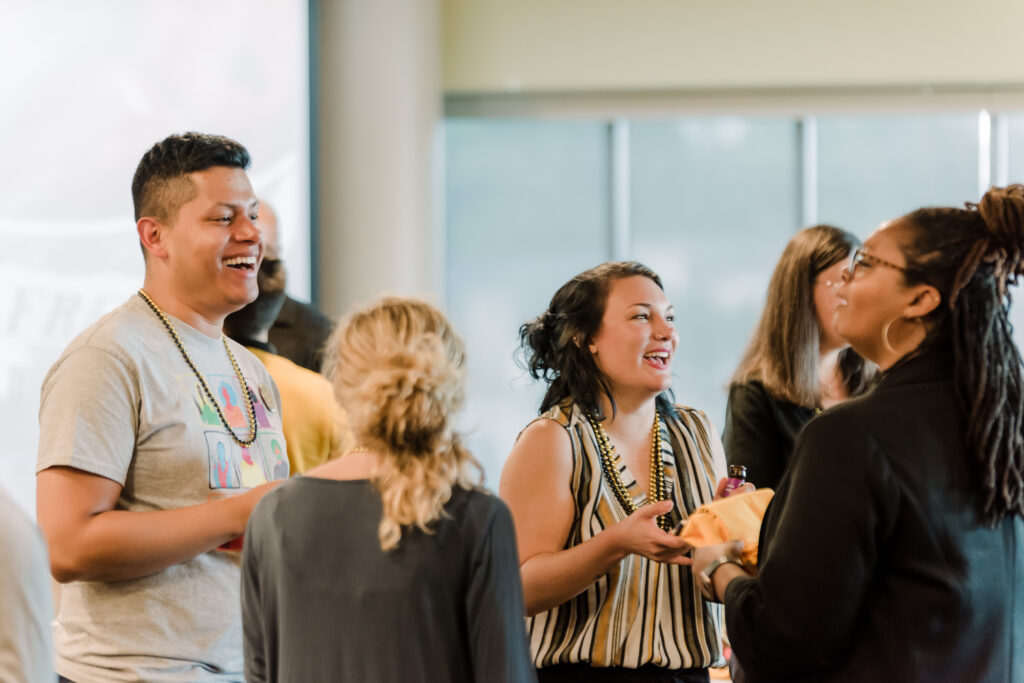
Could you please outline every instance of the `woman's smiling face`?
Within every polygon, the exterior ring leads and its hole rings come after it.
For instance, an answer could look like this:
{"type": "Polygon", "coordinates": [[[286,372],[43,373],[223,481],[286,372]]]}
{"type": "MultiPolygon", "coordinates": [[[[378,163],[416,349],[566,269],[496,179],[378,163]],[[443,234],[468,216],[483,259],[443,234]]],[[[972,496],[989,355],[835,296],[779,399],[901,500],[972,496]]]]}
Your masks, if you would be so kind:
{"type": "Polygon", "coordinates": [[[887,352],[884,336],[889,325],[903,316],[904,312],[912,302],[919,288],[908,286],[903,272],[906,267],[906,260],[896,237],[903,226],[900,218],[883,225],[865,241],[863,246],[851,254],[851,260],[844,270],[842,284],[835,290],[839,299],[834,318],[834,329],[842,337],[861,355],[881,365],[887,352]]]}
{"type": "Polygon", "coordinates": [[[674,309],[662,289],[652,280],[643,276],[631,276],[613,281],[610,287],[600,327],[589,342],[588,347],[598,368],[609,382],[614,396],[624,392],[657,394],[671,387],[671,370],[678,339],[674,324],[674,309]]]}

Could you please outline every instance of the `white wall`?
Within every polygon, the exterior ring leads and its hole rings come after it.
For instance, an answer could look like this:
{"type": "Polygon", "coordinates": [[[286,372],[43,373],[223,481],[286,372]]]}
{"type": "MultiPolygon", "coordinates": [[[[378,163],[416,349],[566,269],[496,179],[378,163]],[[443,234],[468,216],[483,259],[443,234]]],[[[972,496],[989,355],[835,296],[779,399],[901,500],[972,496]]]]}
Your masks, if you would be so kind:
{"type": "Polygon", "coordinates": [[[0,411],[6,439],[0,453],[0,482],[30,514],[34,507],[37,418],[41,382],[47,370],[74,336],[104,313],[129,298],[142,281],[143,266],[132,211],[130,184],[140,157],[154,143],[172,133],[192,130],[229,135],[246,145],[254,158],[250,175],[257,192],[278,208],[294,294],[308,295],[308,126],[307,25],[305,0],[252,5],[245,0],[152,2],[0,0],[0,411]]]}

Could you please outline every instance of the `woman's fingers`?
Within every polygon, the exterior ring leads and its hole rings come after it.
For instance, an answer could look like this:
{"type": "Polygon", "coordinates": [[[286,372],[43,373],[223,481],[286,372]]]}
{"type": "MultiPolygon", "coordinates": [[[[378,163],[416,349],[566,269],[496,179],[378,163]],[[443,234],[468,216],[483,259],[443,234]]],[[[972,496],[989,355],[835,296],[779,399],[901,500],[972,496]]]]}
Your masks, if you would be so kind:
{"type": "Polygon", "coordinates": [[[639,507],[633,514],[639,518],[645,518],[652,519],[671,511],[674,507],[673,501],[667,500],[662,500],[639,507]]]}

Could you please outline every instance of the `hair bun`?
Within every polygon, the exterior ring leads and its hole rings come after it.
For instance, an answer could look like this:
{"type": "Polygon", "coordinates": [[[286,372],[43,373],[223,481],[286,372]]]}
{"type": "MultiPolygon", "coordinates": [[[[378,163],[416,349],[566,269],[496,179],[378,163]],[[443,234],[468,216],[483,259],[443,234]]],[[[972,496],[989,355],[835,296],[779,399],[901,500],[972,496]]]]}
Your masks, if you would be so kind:
{"type": "Polygon", "coordinates": [[[990,247],[985,256],[985,260],[992,263],[1003,294],[1007,285],[1016,283],[1018,276],[1024,273],[1024,185],[1015,184],[1004,187],[991,188],[982,198],[976,207],[987,229],[990,247]]]}
{"type": "Polygon", "coordinates": [[[366,404],[373,407],[367,416],[359,415],[357,419],[368,426],[372,435],[396,451],[434,451],[438,440],[447,438],[449,415],[459,408],[464,397],[461,388],[462,372],[451,367],[443,341],[436,334],[427,334],[410,347],[395,349],[379,358],[377,365],[363,377],[359,391],[367,398],[366,404]]]}
{"type": "Polygon", "coordinates": [[[519,333],[526,368],[534,379],[547,378],[557,365],[557,339],[558,333],[557,316],[546,309],[542,314],[521,326],[519,333]]]}
{"type": "Polygon", "coordinates": [[[406,398],[417,390],[430,392],[434,391],[450,380],[445,365],[446,352],[440,339],[435,335],[425,335],[414,346],[397,349],[380,359],[378,367],[367,376],[367,382],[376,385],[372,391],[393,392],[400,398],[406,398]]]}

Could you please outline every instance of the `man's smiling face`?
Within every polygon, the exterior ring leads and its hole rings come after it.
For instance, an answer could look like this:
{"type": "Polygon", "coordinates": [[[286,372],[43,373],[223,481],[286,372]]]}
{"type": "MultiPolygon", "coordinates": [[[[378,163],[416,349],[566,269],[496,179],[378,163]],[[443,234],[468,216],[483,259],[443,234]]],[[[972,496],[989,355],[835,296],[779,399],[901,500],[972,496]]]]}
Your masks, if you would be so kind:
{"type": "Polygon", "coordinates": [[[257,224],[259,204],[244,169],[219,166],[190,174],[188,178],[195,188],[195,196],[181,206],[172,226],[167,227],[165,232],[166,264],[179,300],[208,319],[216,319],[239,309],[257,297],[257,274],[264,251],[264,239],[257,224]]]}

